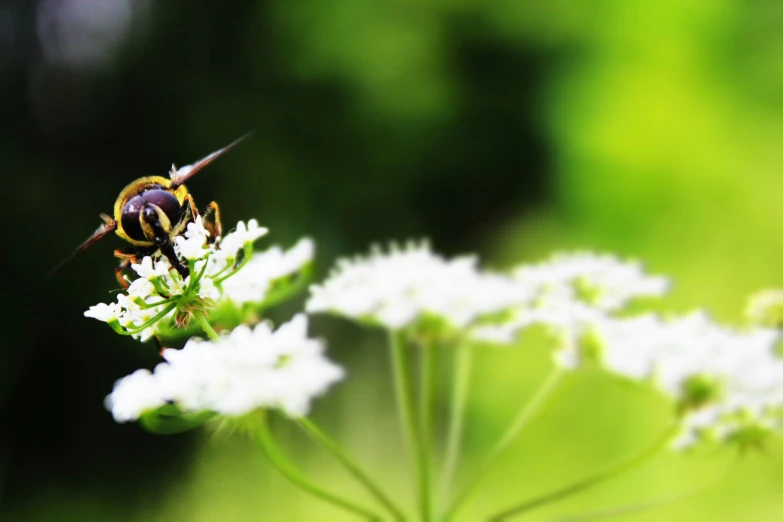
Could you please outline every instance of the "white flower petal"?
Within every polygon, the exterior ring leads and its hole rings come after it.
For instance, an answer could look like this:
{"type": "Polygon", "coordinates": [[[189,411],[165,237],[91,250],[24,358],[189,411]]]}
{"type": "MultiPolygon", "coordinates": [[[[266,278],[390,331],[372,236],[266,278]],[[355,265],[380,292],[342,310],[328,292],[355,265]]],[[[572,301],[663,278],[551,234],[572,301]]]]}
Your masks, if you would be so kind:
{"type": "Polygon", "coordinates": [[[301,240],[288,251],[283,251],[279,246],[274,246],[264,251],[255,253],[240,272],[223,282],[222,287],[224,296],[238,305],[249,302],[262,302],[269,289],[275,281],[292,275],[302,270],[312,259],[314,248],[312,240],[306,238],[301,240]]]}
{"type": "Polygon", "coordinates": [[[153,374],[141,370],[122,381],[111,397],[112,410],[119,421],[136,419],[142,410],[153,405],[172,402],[185,411],[212,411],[225,415],[242,415],[260,408],[280,409],[293,417],[307,414],[312,399],[324,393],[345,375],[343,370],[325,357],[323,341],[307,338],[307,317],[299,315],[273,332],[268,324],[262,323],[251,329],[242,325],[216,342],[191,338],[181,350],[166,349],[162,354],[166,362],[158,365],[153,374]]]}
{"type": "Polygon", "coordinates": [[[119,319],[121,313],[121,309],[116,302],[108,304],[100,303],[99,304],[92,306],[86,311],[84,312],[84,316],[106,322],[114,321],[119,319]]]}
{"type": "Polygon", "coordinates": [[[403,249],[392,244],[387,253],[375,246],[368,257],[351,260],[341,259],[326,282],[311,287],[311,296],[306,305],[307,312],[328,312],[360,320],[375,322],[392,329],[408,326],[425,315],[435,316],[457,327],[464,327],[482,316],[502,311],[513,305],[523,304],[527,298],[523,289],[509,277],[481,273],[478,269],[476,257],[471,256],[447,260],[432,252],[427,244],[408,243],[403,249]]]}
{"type": "Polygon", "coordinates": [[[106,398],[105,405],[112,413],[115,420],[120,423],[138,419],[143,413],[156,409],[166,403],[155,378],[148,370],[140,369],[116,382],[112,393],[106,398]]]}
{"type": "Polygon", "coordinates": [[[226,235],[220,242],[220,248],[223,255],[228,259],[234,259],[239,251],[247,244],[252,242],[268,233],[268,228],[260,227],[256,219],[252,219],[245,225],[243,221],[238,222],[235,230],[226,235]]]}

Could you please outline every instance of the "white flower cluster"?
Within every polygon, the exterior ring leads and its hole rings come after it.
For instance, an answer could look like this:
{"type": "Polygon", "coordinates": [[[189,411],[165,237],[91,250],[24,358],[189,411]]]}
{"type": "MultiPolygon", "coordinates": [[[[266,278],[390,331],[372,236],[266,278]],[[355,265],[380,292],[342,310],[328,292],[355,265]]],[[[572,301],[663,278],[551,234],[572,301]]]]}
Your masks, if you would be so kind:
{"type": "Polygon", "coordinates": [[[267,229],[259,226],[256,220],[238,223],[236,229],[222,238],[212,241],[199,216],[182,235],[175,237],[175,253],[190,267],[190,275],[184,280],[164,255],[145,256],[139,264],[130,265],[138,277],[131,282],[126,292],[118,294],[116,302],[108,304],[102,303],[91,307],[84,315],[109,323],[119,333],[131,335],[144,341],[159,333],[164,326],[169,328],[187,322],[191,313],[202,313],[207,308],[220,305],[228,300],[238,307],[247,302],[262,302],[268,289],[274,281],[296,273],[311,261],[314,248],[311,240],[303,239],[290,252],[283,252],[278,246],[252,255],[252,243],[267,233],[267,229]],[[238,260],[244,254],[245,260],[238,260]]]}
{"type": "Polygon", "coordinates": [[[252,329],[241,325],[215,343],[191,338],[181,350],[167,349],[162,354],[166,362],[158,364],[153,373],[142,369],[116,382],[113,392],[106,398],[106,405],[118,422],[131,421],[166,404],[175,404],[182,413],[209,411],[228,416],[239,416],[261,409],[280,409],[292,417],[306,416],[313,398],[324,393],[329,387],[343,378],[344,371],[325,357],[323,341],[307,337],[307,317],[300,314],[274,332],[268,323],[260,323],[252,329]]]}
{"type": "Polygon", "coordinates": [[[258,302],[269,290],[274,283],[299,272],[313,260],[315,248],[314,242],[308,238],[303,238],[286,251],[276,245],[262,252],[255,253],[242,269],[241,276],[228,279],[222,284],[223,295],[234,303],[238,305],[248,302],[258,302]]]}
{"type": "MultiPolygon", "coordinates": [[[[682,416],[682,432],[676,443],[682,449],[710,439],[735,440],[754,430],[783,428],[783,364],[776,355],[777,331],[770,329],[733,330],[716,324],[703,313],[665,319],[650,313],[628,316],[626,307],[633,299],[664,296],[670,286],[667,278],[648,275],[638,262],[584,252],[560,254],[538,264],[520,266],[507,275],[479,272],[474,256],[447,260],[431,252],[427,244],[410,244],[405,248],[392,247],[388,253],[376,248],[369,257],[340,261],[325,283],[312,287],[307,307],[308,312],[329,312],[392,329],[406,328],[424,316],[437,316],[474,339],[502,344],[512,343],[528,326],[543,325],[559,339],[554,361],[564,368],[575,370],[592,360],[610,372],[651,386],[677,403],[682,416]]],[[[781,303],[780,293],[763,300],[765,314],[781,303]]]]}
{"type": "Polygon", "coordinates": [[[687,448],[708,440],[728,440],[740,436],[748,430],[782,428],[780,420],[783,403],[783,364],[776,355],[777,332],[771,329],[734,330],[715,324],[705,313],[693,313],[684,317],[664,319],[657,315],[647,314],[625,317],[618,315],[632,299],[664,295],[670,284],[665,278],[646,275],[639,263],[622,261],[612,256],[577,253],[556,255],[545,263],[517,268],[512,275],[534,293],[532,305],[522,304],[515,309],[511,319],[505,323],[481,327],[474,334],[480,338],[510,342],[522,329],[535,324],[544,325],[557,336],[560,345],[554,360],[564,368],[575,369],[588,359],[594,360],[608,371],[634,381],[652,384],[660,392],[678,403],[684,414],[681,434],[674,443],[680,448],[687,448]]]}
{"type": "Polygon", "coordinates": [[[538,264],[521,266],[514,270],[515,279],[533,288],[540,302],[550,300],[556,303],[564,300],[579,301],[603,311],[616,311],[634,299],[645,296],[661,296],[669,290],[669,282],[665,277],[647,275],[639,261],[623,261],[612,255],[600,255],[589,252],[576,252],[555,255],[547,261],[538,264]]]}
{"type": "Polygon", "coordinates": [[[764,328],[737,330],[718,325],[702,312],[695,312],[683,317],[664,319],[656,315],[648,314],[626,319],[605,319],[596,323],[593,332],[600,347],[600,359],[606,369],[629,379],[651,382],[657,389],[679,403],[685,415],[683,429],[675,444],[682,449],[702,441],[715,440],[723,441],[739,436],[749,429],[778,429],[783,427],[783,362],[777,356],[775,350],[779,335],[776,330],[764,328]]]}
{"type": "Polygon", "coordinates": [[[322,284],[311,287],[311,296],[306,306],[308,312],[328,312],[394,329],[407,327],[424,316],[434,316],[445,320],[454,327],[467,329],[474,338],[504,343],[512,342],[521,330],[534,324],[547,324],[566,336],[581,334],[583,327],[609,312],[617,310],[636,297],[662,295],[669,286],[665,278],[647,276],[638,263],[621,261],[613,257],[582,253],[556,256],[546,263],[522,266],[509,275],[483,272],[478,269],[475,255],[447,260],[431,251],[427,244],[408,243],[404,249],[393,245],[387,253],[375,247],[369,257],[339,260],[330,277],[322,284]],[[501,323],[493,319],[498,313],[507,315],[501,323]]]}
{"type": "Polygon", "coordinates": [[[410,326],[426,316],[440,319],[455,327],[464,327],[485,315],[500,312],[523,299],[522,288],[507,277],[479,272],[476,258],[472,256],[448,260],[432,252],[428,243],[411,243],[401,248],[392,244],[388,253],[375,246],[368,257],[340,260],[330,276],[323,284],[311,286],[311,296],[306,305],[307,312],[328,312],[392,329],[400,329],[410,326]]]}
{"type": "Polygon", "coordinates": [[[556,355],[557,362],[568,369],[578,366],[580,361],[579,341],[593,324],[620,311],[632,300],[645,297],[656,297],[665,294],[669,287],[669,281],[664,277],[646,275],[640,263],[633,261],[623,261],[614,256],[580,252],[556,255],[541,263],[521,266],[512,271],[514,282],[525,289],[525,294],[533,297],[515,305],[505,322],[480,326],[472,333],[476,338],[499,343],[513,342],[522,330],[533,325],[544,325],[555,334],[559,341],[559,350],[556,355]]]}

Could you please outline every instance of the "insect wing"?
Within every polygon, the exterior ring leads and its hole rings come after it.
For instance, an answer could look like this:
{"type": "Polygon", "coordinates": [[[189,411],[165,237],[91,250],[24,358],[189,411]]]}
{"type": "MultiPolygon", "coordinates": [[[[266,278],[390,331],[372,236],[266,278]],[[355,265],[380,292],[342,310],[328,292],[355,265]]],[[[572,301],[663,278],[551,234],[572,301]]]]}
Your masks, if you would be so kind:
{"type": "Polygon", "coordinates": [[[54,267],[47,273],[47,277],[51,276],[56,272],[64,265],[85,250],[108,234],[115,231],[117,227],[116,221],[112,219],[108,218],[108,216],[102,215],[104,222],[98,229],[78,247],[67,257],[54,267]]]}
{"type": "Polygon", "coordinates": [[[228,145],[210,154],[202,159],[191,165],[184,166],[178,169],[172,168],[170,174],[172,181],[171,189],[175,189],[183,184],[200,170],[216,159],[236,146],[247,138],[249,134],[244,135],[228,145]]]}

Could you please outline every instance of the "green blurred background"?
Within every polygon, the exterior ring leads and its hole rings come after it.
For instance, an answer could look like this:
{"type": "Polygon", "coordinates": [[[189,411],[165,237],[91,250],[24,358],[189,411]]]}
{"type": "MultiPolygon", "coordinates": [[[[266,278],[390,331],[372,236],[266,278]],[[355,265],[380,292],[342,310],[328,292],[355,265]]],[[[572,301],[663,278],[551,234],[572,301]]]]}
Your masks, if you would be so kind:
{"type": "MultiPolygon", "coordinates": [[[[431,2],[374,0],[208,2],[116,0],[0,0],[0,147],[5,191],[0,263],[3,340],[0,345],[0,521],[84,521],[343,520],[349,517],[297,492],[274,473],[248,440],[211,438],[205,430],[167,438],[148,434],[136,425],[116,425],[101,404],[116,378],[157,361],[154,347],[116,337],[106,326],[81,316],[89,305],[114,299],[113,238],[100,243],[47,281],[41,275],[93,231],[123,185],[141,175],[165,174],[171,162],[187,164],[252,129],[253,137],[188,184],[199,203],[220,202],[225,223],[256,217],[272,230],[264,244],[290,245],[304,234],[317,240],[319,278],[337,256],[362,251],[373,241],[427,237],[444,253],[478,252],[490,267],[503,268],[562,249],[583,247],[642,257],[652,270],[676,278],[670,306],[680,311],[703,305],[720,319],[739,322],[746,295],[760,287],[781,284],[783,183],[783,4],[774,1],[662,0],[655,2],[553,0],[549,2],[437,0],[431,2]]],[[[463,513],[469,522],[522,498],[573,480],[650,442],[667,421],[669,406],[650,394],[594,373],[571,377],[463,513]]],[[[315,405],[314,417],[340,439],[397,495],[408,495],[408,479],[394,417],[382,336],[330,318],[316,318],[312,331],[329,339],[331,356],[347,367],[350,378],[315,405]]],[[[783,445],[772,443],[765,453],[744,455],[715,489],[676,504],[626,516],[626,521],[777,521],[783,519],[783,445]]],[[[548,371],[547,351],[534,345],[524,349],[480,353],[466,434],[466,463],[475,466],[516,408],[548,371]]],[[[707,483],[735,461],[728,452],[664,456],[627,477],[528,516],[540,520],[683,492],[707,483]]],[[[287,424],[277,427],[302,465],[338,490],[360,494],[335,465],[287,424]]],[[[292,316],[302,300],[274,311],[276,321],[292,316]]]]}

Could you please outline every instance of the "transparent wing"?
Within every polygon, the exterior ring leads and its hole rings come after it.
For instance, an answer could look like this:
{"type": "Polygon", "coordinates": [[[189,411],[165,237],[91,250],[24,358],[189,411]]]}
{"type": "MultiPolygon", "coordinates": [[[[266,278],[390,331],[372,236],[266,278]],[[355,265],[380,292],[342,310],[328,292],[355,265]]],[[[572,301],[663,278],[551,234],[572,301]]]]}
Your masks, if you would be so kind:
{"type": "Polygon", "coordinates": [[[171,188],[175,189],[183,184],[200,170],[222,155],[227,152],[246,139],[251,133],[244,135],[228,145],[212,153],[191,165],[184,166],[178,169],[173,167],[169,175],[173,181],[171,188]]]}
{"type": "Polygon", "coordinates": [[[50,277],[64,265],[79,254],[110,233],[115,231],[117,227],[116,221],[110,218],[106,214],[100,215],[105,222],[89,237],[67,257],[50,270],[46,275],[50,277]]]}

